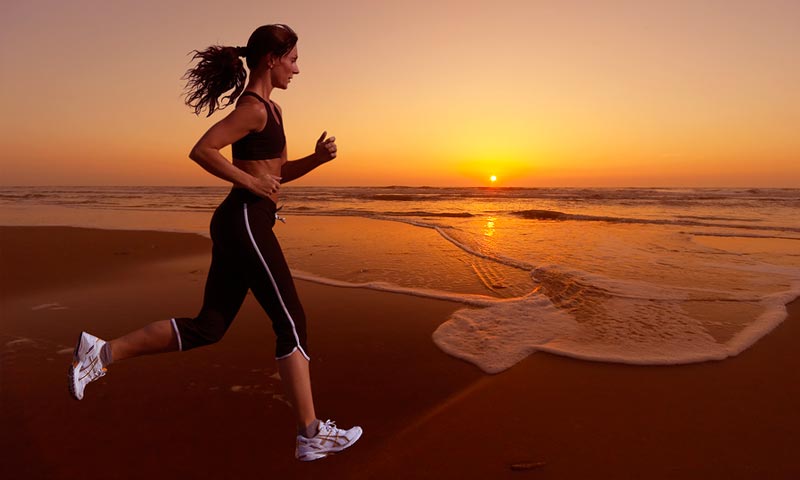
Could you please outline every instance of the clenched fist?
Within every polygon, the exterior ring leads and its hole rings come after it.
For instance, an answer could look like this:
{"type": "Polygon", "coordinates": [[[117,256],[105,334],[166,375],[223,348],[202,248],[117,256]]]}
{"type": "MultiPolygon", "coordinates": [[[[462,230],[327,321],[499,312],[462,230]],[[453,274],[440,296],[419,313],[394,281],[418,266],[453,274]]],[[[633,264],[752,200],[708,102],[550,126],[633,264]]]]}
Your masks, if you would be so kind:
{"type": "Polygon", "coordinates": [[[319,159],[322,164],[335,158],[337,153],[337,147],[335,143],[335,137],[332,136],[326,139],[327,131],[324,131],[316,143],[315,154],[319,159]]]}

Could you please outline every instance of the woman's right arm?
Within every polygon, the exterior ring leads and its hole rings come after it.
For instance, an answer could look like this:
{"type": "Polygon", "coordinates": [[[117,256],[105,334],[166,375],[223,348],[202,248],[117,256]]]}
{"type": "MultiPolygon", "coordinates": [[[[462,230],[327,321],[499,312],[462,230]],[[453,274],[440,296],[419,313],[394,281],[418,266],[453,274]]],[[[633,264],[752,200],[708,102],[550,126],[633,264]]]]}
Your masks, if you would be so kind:
{"type": "Polygon", "coordinates": [[[226,117],[211,127],[198,141],[191,151],[189,157],[210,173],[237,186],[245,188],[261,196],[267,196],[275,192],[279,187],[279,181],[271,177],[264,179],[255,177],[235,166],[220,153],[221,149],[240,139],[252,131],[262,129],[266,122],[266,111],[263,107],[256,104],[245,104],[237,107],[226,117]]]}

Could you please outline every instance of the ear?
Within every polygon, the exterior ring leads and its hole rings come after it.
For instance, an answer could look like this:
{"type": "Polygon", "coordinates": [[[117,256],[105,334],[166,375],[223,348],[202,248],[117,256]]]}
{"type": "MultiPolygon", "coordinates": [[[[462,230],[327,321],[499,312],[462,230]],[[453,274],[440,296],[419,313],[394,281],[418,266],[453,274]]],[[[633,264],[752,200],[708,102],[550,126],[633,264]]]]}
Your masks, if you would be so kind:
{"type": "Polygon", "coordinates": [[[261,58],[260,62],[260,66],[266,69],[270,69],[276,65],[277,61],[275,57],[272,53],[267,54],[261,58]]]}

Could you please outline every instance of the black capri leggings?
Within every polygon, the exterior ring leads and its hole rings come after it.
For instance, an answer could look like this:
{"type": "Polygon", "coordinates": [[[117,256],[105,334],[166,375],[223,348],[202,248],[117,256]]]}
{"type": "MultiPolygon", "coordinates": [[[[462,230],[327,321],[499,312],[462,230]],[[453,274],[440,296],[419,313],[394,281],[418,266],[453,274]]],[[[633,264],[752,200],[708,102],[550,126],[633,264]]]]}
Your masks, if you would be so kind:
{"type": "Polygon", "coordinates": [[[276,205],[271,199],[259,197],[245,189],[234,188],[214,212],[210,226],[210,232],[213,243],[211,264],[206,282],[203,305],[196,318],[173,318],[171,321],[177,335],[179,350],[186,350],[214,343],[221,339],[234,319],[242,304],[249,289],[271,319],[276,338],[276,359],[285,358],[299,349],[303,356],[309,361],[306,344],[306,320],[288,267],[279,244],[272,230],[276,220],[276,205]]]}

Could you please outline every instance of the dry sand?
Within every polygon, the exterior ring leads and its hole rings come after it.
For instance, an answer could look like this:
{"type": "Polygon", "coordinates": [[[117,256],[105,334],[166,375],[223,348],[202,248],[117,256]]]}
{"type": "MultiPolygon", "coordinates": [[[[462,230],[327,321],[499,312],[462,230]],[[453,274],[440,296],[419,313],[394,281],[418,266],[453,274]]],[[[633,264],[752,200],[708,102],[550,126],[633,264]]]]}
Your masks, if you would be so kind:
{"type": "Polygon", "coordinates": [[[2,422],[2,478],[79,478],[88,467],[102,478],[382,478],[723,479],[800,478],[800,358],[795,351],[800,332],[800,302],[790,305],[790,318],[740,356],[719,362],[667,367],[643,367],[586,362],[539,353],[498,375],[490,376],[437,350],[429,336],[459,304],[366,290],[337,288],[299,281],[298,288],[308,315],[312,377],[318,414],[343,426],[362,424],[366,434],[352,450],[308,465],[293,460],[294,420],[275,372],[273,337],[268,320],[250,295],[223,342],[201,349],[128,360],[111,366],[108,375],[88,387],[85,400],[76,403],[67,393],[66,372],[76,338],[82,329],[110,339],[155,320],[197,313],[210,257],[210,240],[191,234],[98,230],[63,227],[0,227],[0,349],[0,418],[2,422]],[[514,471],[511,466],[532,467],[540,461],[544,466],[514,471]]]}

